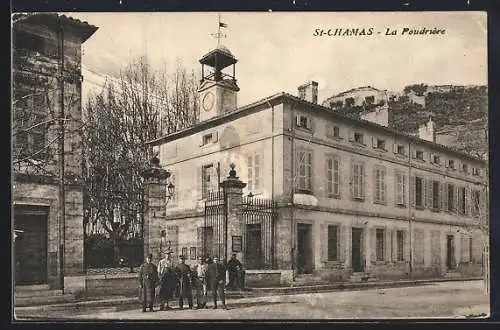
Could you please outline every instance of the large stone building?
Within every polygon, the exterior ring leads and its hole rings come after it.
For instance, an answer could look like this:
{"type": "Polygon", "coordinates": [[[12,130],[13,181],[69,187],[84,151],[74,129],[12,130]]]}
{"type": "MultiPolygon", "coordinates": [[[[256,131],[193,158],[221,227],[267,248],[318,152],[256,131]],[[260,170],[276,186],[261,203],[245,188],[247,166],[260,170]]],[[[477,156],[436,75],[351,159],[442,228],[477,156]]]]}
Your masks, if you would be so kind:
{"type": "Polygon", "coordinates": [[[80,182],[82,167],[81,129],[82,125],[81,90],[81,45],[96,32],[97,27],[63,15],[47,13],[13,15],[13,113],[12,204],[14,237],[13,244],[14,252],[15,285],[41,285],[48,288],[62,288],[64,278],[83,273],[83,219],[82,188],[80,182]],[[65,171],[64,216],[62,212],[60,182],[59,175],[63,158],[65,171]],[[64,126],[64,157],[60,157],[59,146],[62,128],[64,126]]]}
{"type": "MultiPolygon", "coordinates": [[[[171,171],[176,193],[166,199],[166,214],[150,221],[149,251],[154,252],[166,241],[176,254],[219,253],[225,249],[212,248],[221,242],[217,236],[224,234],[226,250],[236,251],[239,259],[254,272],[271,272],[262,268],[272,268],[284,284],[299,274],[316,273],[327,279],[348,279],[354,274],[366,274],[380,278],[404,277],[409,274],[425,276],[443,276],[449,272],[477,273],[481,271],[482,253],[482,233],[471,229],[481,211],[481,202],[486,200],[485,189],[487,182],[485,162],[433,142],[432,124],[421,128],[427,137],[421,139],[369,121],[349,118],[317,103],[317,83],[308,83],[299,88],[299,97],[284,93],[276,94],[244,106],[237,106],[238,88],[234,74],[226,74],[222,70],[237,63],[236,59],[227,48],[220,46],[201,58],[203,76],[199,91],[201,101],[200,122],[193,127],[160,138],[150,143],[158,152],[162,167],[171,171]],[[225,179],[232,162],[235,166],[236,174],[246,185],[241,194],[275,201],[276,216],[269,229],[260,221],[250,222],[246,220],[236,226],[232,224],[242,213],[237,203],[228,202],[229,224],[219,235],[205,235],[217,229],[207,227],[211,198],[210,191],[219,191],[219,182],[225,179]],[[213,73],[205,75],[205,66],[213,67],[213,73]],[[270,252],[273,263],[266,262],[270,252]],[[242,235],[243,247],[238,236],[242,235]]],[[[232,186],[231,196],[241,201],[239,194],[242,185],[232,186]]]]}

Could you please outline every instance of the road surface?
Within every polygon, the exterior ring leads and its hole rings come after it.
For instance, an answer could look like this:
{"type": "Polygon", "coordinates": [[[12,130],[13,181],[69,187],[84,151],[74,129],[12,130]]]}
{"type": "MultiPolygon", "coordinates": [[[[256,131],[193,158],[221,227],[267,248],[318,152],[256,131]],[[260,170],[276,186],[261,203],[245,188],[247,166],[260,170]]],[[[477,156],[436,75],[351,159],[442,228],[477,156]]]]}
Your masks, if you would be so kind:
{"type": "Polygon", "coordinates": [[[411,287],[335,292],[312,293],[228,300],[229,310],[216,309],[192,310],[178,310],[176,304],[174,310],[170,311],[142,312],[139,305],[135,310],[127,306],[125,311],[119,307],[94,309],[86,311],[62,311],[45,313],[45,315],[30,315],[26,312],[16,313],[17,317],[27,316],[45,318],[58,318],[100,320],[166,320],[213,319],[230,320],[255,319],[370,319],[405,318],[423,318],[427,317],[440,318],[450,318],[477,315],[482,313],[489,314],[489,298],[482,293],[482,281],[472,281],[460,282],[449,282],[433,283],[411,287]]]}

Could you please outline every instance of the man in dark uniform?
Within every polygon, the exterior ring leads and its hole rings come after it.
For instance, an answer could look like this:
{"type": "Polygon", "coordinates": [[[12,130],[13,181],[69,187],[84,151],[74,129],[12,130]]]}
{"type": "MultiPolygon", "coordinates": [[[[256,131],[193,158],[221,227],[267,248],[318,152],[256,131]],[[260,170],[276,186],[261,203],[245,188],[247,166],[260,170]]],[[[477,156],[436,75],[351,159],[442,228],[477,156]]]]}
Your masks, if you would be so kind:
{"type": "Polygon", "coordinates": [[[175,272],[177,284],[177,293],[179,297],[179,305],[180,309],[183,309],[184,298],[187,298],[189,307],[191,309],[193,309],[192,288],[192,274],[191,270],[189,266],[185,264],[185,258],[182,254],[179,258],[179,264],[175,268],[175,272]]]}
{"type": "Polygon", "coordinates": [[[243,280],[244,272],[243,267],[240,261],[237,259],[236,254],[233,253],[232,256],[227,265],[229,276],[229,282],[227,285],[227,287],[233,290],[237,288],[243,289],[243,280]]]}
{"type": "Polygon", "coordinates": [[[165,301],[167,310],[171,309],[169,305],[169,300],[172,300],[174,292],[176,285],[176,280],[174,270],[174,263],[171,257],[172,252],[173,251],[169,250],[165,253],[165,257],[159,261],[158,266],[158,273],[160,281],[160,289],[159,293],[160,303],[160,309],[161,311],[165,309],[165,301]]]}
{"type": "Polygon", "coordinates": [[[226,272],[226,268],[224,264],[219,261],[218,257],[214,257],[213,262],[210,266],[211,266],[210,273],[211,287],[213,291],[213,300],[214,304],[213,309],[217,309],[217,297],[220,296],[223,305],[222,305],[224,309],[227,309],[225,298],[225,290],[226,272]]]}
{"type": "Polygon", "coordinates": [[[155,295],[155,288],[158,281],[158,275],[156,266],[152,262],[152,254],[147,254],[146,262],[141,265],[139,273],[139,279],[141,291],[142,301],[142,311],[146,312],[147,307],[153,313],[153,307],[155,295]]]}

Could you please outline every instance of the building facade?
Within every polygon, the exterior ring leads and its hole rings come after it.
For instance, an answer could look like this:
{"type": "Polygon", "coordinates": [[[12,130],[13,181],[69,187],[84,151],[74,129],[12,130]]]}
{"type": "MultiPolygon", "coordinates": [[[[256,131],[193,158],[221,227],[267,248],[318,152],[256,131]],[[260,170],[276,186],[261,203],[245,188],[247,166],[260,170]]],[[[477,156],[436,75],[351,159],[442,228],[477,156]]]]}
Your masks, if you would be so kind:
{"type": "Polygon", "coordinates": [[[12,221],[14,232],[13,247],[14,253],[13,264],[16,285],[42,285],[52,288],[61,288],[65,277],[83,273],[83,207],[81,182],[82,162],[81,132],[82,122],[81,91],[81,45],[96,31],[96,27],[63,15],[43,13],[39,14],[18,14],[13,16],[13,103],[12,212],[12,221]],[[65,193],[61,195],[60,184],[61,164],[64,164],[65,193]],[[64,214],[60,197],[64,196],[64,214]],[[60,141],[64,141],[63,154],[60,141]],[[64,131],[64,140],[60,139],[64,131]]]}
{"type": "MultiPolygon", "coordinates": [[[[473,229],[475,220],[482,212],[480,208],[487,197],[484,188],[487,182],[485,162],[430,141],[429,134],[423,139],[395,131],[373,122],[349,118],[317,103],[317,84],[313,82],[299,87],[299,97],[284,93],[277,94],[242,107],[236,106],[236,77],[229,75],[217,80],[202,79],[200,91],[202,100],[201,121],[195,126],[160,138],[150,143],[158,151],[162,166],[172,172],[175,193],[167,198],[165,217],[149,224],[152,233],[165,231],[168,244],[176,254],[196,255],[196,251],[205,251],[206,203],[211,191],[218,191],[232,163],[240,180],[247,184],[240,193],[277,202],[276,215],[273,224],[273,268],[281,273],[281,282],[289,282],[297,275],[314,273],[331,280],[349,279],[353,274],[364,274],[379,278],[395,278],[409,276],[442,276],[449,272],[477,273],[481,271],[483,233],[473,229]],[[216,104],[229,104],[218,108],[216,104]]],[[[238,258],[250,269],[250,259],[266,257],[264,224],[259,229],[247,222],[242,229],[244,248],[235,250],[231,233],[226,233],[228,249],[237,251],[238,258]]],[[[214,74],[237,62],[226,47],[210,52],[221,57],[213,63],[227,63],[214,69],[214,74]]],[[[160,243],[159,235],[153,234],[149,239],[149,249],[156,250],[160,243]]],[[[206,56],[199,62],[207,66],[206,56]]]]}

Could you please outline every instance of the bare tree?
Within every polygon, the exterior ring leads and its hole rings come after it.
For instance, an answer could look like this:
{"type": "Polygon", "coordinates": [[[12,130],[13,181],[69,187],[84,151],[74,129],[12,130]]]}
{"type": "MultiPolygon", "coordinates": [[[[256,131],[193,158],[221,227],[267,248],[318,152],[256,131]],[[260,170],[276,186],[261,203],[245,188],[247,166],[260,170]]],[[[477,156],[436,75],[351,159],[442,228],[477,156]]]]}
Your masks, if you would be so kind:
{"type": "Polygon", "coordinates": [[[173,74],[152,69],[146,58],[142,57],[135,60],[123,70],[117,81],[107,81],[102,91],[90,96],[86,108],[84,136],[83,140],[85,160],[84,167],[84,179],[86,183],[84,224],[87,233],[94,233],[99,230],[108,234],[115,242],[115,259],[120,255],[117,242],[128,237],[142,235],[142,215],[144,207],[143,179],[140,174],[153,155],[153,150],[146,143],[166,133],[171,133],[196,123],[198,100],[196,90],[197,81],[194,74],[189,75],[181,65],[177,65],[173,74]]]}

